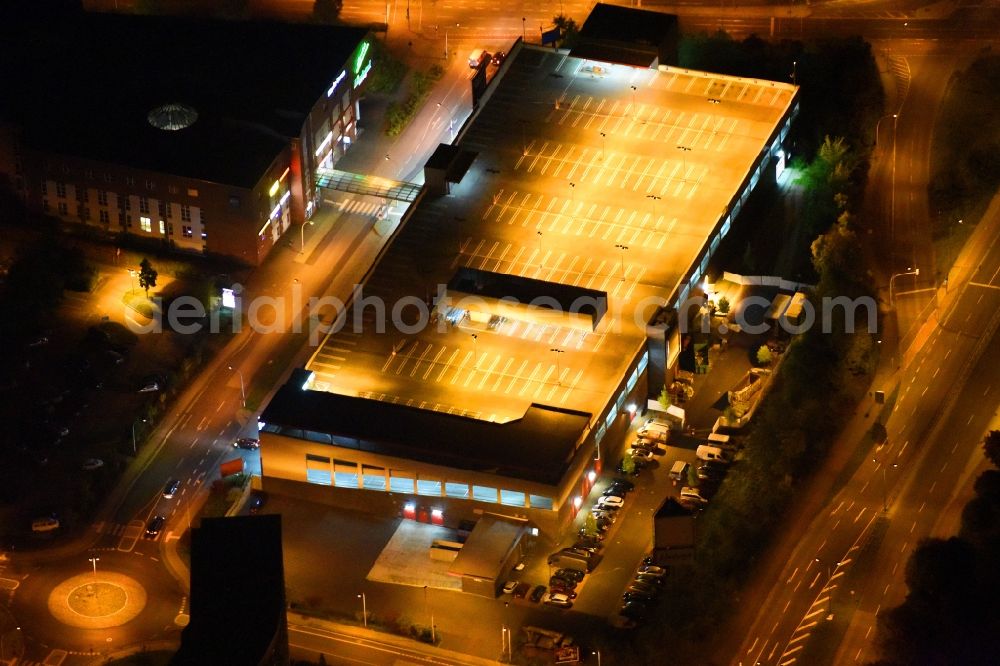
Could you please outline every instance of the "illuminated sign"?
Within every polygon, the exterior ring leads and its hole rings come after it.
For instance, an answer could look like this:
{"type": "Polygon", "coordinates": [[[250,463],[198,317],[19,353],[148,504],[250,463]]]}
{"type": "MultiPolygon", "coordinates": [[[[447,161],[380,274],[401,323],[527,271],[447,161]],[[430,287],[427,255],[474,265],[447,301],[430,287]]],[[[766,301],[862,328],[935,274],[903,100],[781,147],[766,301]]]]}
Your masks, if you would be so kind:
{"type": "Polygon", "coordinates": [[[269,191],[269,196],[272,197],[278,192],[280,185],[280,181],[276,180],[271,187],[269,191]]]}
{"type": "Polygon", "coordinates": [[[355,77],[353,86],[356,88],[363,82],[369,73],[372,67],[372,61],[369,61],[364,69],[355,77]]]}
{"type": "Polygon", "coordinates": [[[357,88],[363,82],[371,70],[372,62],[370,58],[366,64],[365,60],[370,48],[370,42],[364,41],[360,46],[353,60],[353,71],[355,75],[352,87],[357,88]]]}
{"type": "Polygon", "coordinates": [[[328,90],[326,95],[328,98],[332,96],[336,88],[340,83],[346,76],[346,70],[343,70],[333,82],[328,90]]]}
{"type": "Polygon", "coordinates": [[[361,44],[358,55],[355,57],[353,70],[355,74],[358,74],[360,70],[365,57],[369,49],[370,44],[366,41],[361,44]]]}
{"type": "Polygon", "coordinates": [[[228,308],[235,308],[236,302],[235,295],[233,289],[223,288],[222,291],[222,306],[228,308]]]}

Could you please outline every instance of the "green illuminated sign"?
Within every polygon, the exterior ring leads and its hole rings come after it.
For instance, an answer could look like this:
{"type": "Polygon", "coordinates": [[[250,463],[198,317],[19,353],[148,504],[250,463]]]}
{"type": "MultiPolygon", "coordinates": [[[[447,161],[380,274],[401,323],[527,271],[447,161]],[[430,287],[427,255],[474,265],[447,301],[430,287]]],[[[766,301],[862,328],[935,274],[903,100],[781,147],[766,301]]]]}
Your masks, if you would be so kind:
{"type": "Polygon", "coordinates": [[[365,40],[361,45],[357,54],[355,57],[353,70],[356,75],[359,74],[362,65],[370,47],[369,43],[365,40]]]}

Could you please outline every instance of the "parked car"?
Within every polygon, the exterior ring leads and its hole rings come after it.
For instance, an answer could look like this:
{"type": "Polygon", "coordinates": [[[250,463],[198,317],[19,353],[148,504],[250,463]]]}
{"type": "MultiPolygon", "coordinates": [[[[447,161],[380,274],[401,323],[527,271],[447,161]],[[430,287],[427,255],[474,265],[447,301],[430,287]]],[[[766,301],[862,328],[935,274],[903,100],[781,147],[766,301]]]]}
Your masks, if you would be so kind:
{"type": "Polygon", "coordinates": [[[666,574],[666,570],[661,567],[653,565],[644,565],[640,566],[639,573],[658,576],[663,576],[666,574]]]}
{"type": "Polygon", "coordinates": [[[619,615],[620,615],[633,620],[642,620],[647,615],[648,607],[644,604],[637,601],[631,601],[626,603],[625,603],[619,611],[619,615]]]}
{"type": "Polygon", "coordinates": [[[552,592],[545,598],[545,604],[561,608],[568,608],[572,607],[572,602],[567,595],[559,592],[552,592]]]}
{"type": "Polygon", "coordinates": [[[586,527],[581,527],[578,532],[578,538],[590,540],[598,542],[601,542],[605,539],[604,534],[601,533],[600,527],[599,525],[596,534],[588,534],[586,527]]]}
{"type": "Polygon", "coordinates": [[[167,482],[165,486],[162,494],[163,498],[168,499],[172,499],[180,486],[180,481],[172,479],[167,482]]]}
{"type": "Polygon", "coordinates": [[[165,522],[165,516],[157,515],[150,519],[146,526],[145,537],[149,539],[155,538],[160,532],[165,522]]]}
{"type": "Polygon", "coordinates": [[[623,487],[627,492],[634,490],[635,484],[623,478],[613,478],[611,482],[612,485],[619,486],[623,487]]]}
{"type": "Polygon", "coordinates": [[[571,590],[575,589],[577,583],[570,579],[553,575],[549,581],[549,587],[560,587],[571,590]]]}
{"type": "Polygon", "coordinates": [[[662,584],[662,576],[648,573],[641,572],[636,575],[634,580],[637,582],[642,582],[647,583],[658,586],[662,584]]]}
{"type": "Polygon", "coordinates": [[[614,509],[620,508],[624,505],[624,501],[622,497],[612,495],[610,496],[603,496],[598,499],[598,505],[602,507],[608,507],[614,509]]]}
{"type": "Polygon", "coordinates": [[[623,595],[623,599],[625,603],[632,602],[648,603],[656,599],[654,595],[647,593],[635,591],[626,591],[623,595]]]}
{"type": "Polygon", "coordinates": [[[681,489],[678,501],[682,504],[693,506],[700,506],[707,504],[708,500],[702,496],[698,489],[694,487],[686,486],[681,489]]]}
{"type": "Polygon", "coordinates": [[[633,487],[630,483],[629,486],[615,482],[613,482],[601,495],[614,495],[623,497],[629,493],[633,488],[633,487]]]}
{"type": "Polygon", "coordinates": [[[532,591],[529,598],[532,603],[538,603],[545,594],[546,590],[546,586],[542,585],[537,585],[532,591]]]}
{"type": "Polygon", "coordinates": [[[658,594],[659,588],[652,584],[641,581],[633,581],[625,591],[644,594],[654,595],[658,594]]]}
{"type": "Polygon", "coordinates": [[[518,585],[517,581],[510,580],[506,582],[503,586],[502,591],[503,594],[513,594],[518,585]]]}
{"type": "Polygon", "coordinates": [[[632,448],[648,452],[651,454],[655,454],[659,449],[657,441],[650,439],[639,437],[632,442],[632,448]]]}
{"type": "Polygon", "coordinates": [[[564,583],[558,580],[550,585],[550,593],[559,593],[564,595],[569,599],[575,599],[577,596],[577,592],[575,591],[575,587],[571,587],[567,585],[563,584],[564,583]]]}
{"type": "Polygon", "coordinates": [[[234,443],[234,447],[247,450],[254,450],[259,448],[260,444],[259,439],[253,438],[245,437],[237,439],[234,443]]]}
{"type": "Polygon", "coordinates": [[[257,514],[266,503],[268,497],[266,493],[262,491],[252,492],[249,501],[249,513],[253,515],[257,514]]]}
{"type": "Polygon", "coordinates": [[[505,60],[506,54],[504,51],[500,50],[493,54],[491,61],[494,66],[499,66],[505,60]]]}
{"type": "Polygon", "coordinates": [[[32,532],[48,532],[57,530],[60,526],[60,522],[57,516],[53,514],[49,516],[38,518],[33,521],[31,526],[32,532]]]}
{"type": "Polygon", "coordinates": [[[83,471],[91,471],[96,470],[104,466],[104,462],[100,459],[92,458],[84,461],[81,467],[83,471]]]}
{"type": "Polygon", "coordinates": [[[574,545],[574,547],[587,549],[593,552],[603,547],[602,540],[604,538],[600,536],[580,535],[574,545]]]}
{"type": "Polygon", "coordinates": [[[646,462],[650,462],[653,457],[653,453],[647,449],[641,448],[631,448],[626,452],[630,454],[635,462],[641,461],[646,462]]]}
{"type": "Polygon", "coordinates": [[[720,481],[725,477],[729,469],[725,464],[710,460],[698,465],[698,478],[703,481],[708,479],[720,481]]]}
{"type": "Polygon", "coordinates": [[[556,571],[554,575],[572,580],[578,582],[582,581],[585,576],[585,572],[575,569],[561,568],[556,571]]]}
{"type": "Polygon", "coordinates": [[[531,589],[530,583],[526,582],[521,582],[516,585],[512,595],[516,598],[522,599],[526,597],[531,589]]]}

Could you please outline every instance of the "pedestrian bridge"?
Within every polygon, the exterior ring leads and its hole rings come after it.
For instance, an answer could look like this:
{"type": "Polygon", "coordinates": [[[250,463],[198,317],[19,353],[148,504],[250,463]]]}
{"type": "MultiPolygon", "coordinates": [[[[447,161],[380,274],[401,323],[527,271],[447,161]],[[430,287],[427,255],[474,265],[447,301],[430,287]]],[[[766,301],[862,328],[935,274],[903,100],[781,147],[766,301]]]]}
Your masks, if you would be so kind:
{"type": "Polygon", "coordinates": [[[322,169],[317,169],[317,187],[323,189],[376,197],[384,199],[412,203],[420,192],[422,185],[408,182],[394,180],[378,176],[358,174],[332,169],[322,169]]]}

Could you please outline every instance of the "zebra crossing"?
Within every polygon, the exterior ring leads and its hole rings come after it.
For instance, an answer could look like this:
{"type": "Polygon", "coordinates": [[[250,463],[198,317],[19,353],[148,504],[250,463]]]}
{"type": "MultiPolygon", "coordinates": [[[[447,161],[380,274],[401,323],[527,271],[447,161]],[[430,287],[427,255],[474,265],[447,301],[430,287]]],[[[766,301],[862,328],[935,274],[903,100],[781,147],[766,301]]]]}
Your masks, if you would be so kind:
{"type": "Polygon", "coordinates": [[[386,208],[386,204],[378,200],[374,201],[350,197],[338,200],[324,199],[324,203],[334,206],[341,212],[347,214],[355,214],[367,217],[375,217],[380,218],[385,216],[386,208]]]}

